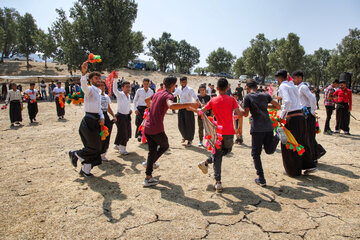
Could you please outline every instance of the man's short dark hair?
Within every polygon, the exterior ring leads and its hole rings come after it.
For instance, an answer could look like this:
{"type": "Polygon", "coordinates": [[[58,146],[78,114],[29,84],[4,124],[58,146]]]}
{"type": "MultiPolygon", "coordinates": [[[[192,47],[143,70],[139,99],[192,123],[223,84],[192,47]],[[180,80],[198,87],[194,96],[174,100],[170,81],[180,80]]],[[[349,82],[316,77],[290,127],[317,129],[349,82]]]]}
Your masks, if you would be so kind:
{"type": "Polygon", "coordinates": [[[175,83],[176,85],[177,80],[178,79],[174,76],[170,76],[166,77],[163,81],[163,82],[166,88],[171,88],[175,83]]]}
{"type": "Polygon", "coordinates": [[[205,84],[201,84],[199,87],[199,89],[203,89],[201,88],[206,89],[206,84],[204,83],[205,84]]]}
{"type": "Polygon", "coordinates": [[[35,83],[31,82],[33,83],[30,83],[30,86],[35,86],[35,83]]]}
{"type": "Polygon", "coordinates": [[[180,82],[188,80],[187,79],[187,77],[185,76],[180,78],[180,82]]]}
{"type": "Polygon", "coordinates": [[[337,79],[335,80],[331,83],[336,84],[334,83],[339,84],[339,80],[337,79]]]}
{"type": "Polygon", "coordinates": [[[287,79],[287,71],[284,69],[282,69],[280,70],[275,73],[275,77],[280,77],[284,79],[287,79]]]}
{"type": "Polygon", "coordinates": [[[130,84],[130,82],[128,81],[123,81],[121,87],[123,87],[128,84],[129,86],[130,84]]]}
{"type": "Polygon", "coordinates": [[[303,75],[304,75],[302,71],[298,70],[297,70],[292,73],[292,77],[302,77],[303,79],[303,75]]]}
{"type": "Polygon", "coordinates": [[[218,79],[217,83],[217,87],[219,90],[220,91],[226,91],[227,88],[229,84],[226,78],[222,78],[218,79]]]}
{"type": "Polygon", "coordinates": [[[91,79],[95,76],[101,77],[101,73],[96,71],[92,72],[89,74],[89,79],[91,79]]]}
{"type": "Polygon", "coordinates": [[[160,86],[163,86],[165,84],[161,83],[160,82],[160,86]]]}
{"type": "Polygon", "coordinates": [[[147,78],[143,79],[143,82],[149,82],[151,81],[147,78]]]}
{"type": "Polygon", "coordinates": [[[247,79],[246,86],[251,89],[256,89],[258,84],[257,81],[256,81],[253,79],[249,79],[248,81],[247,79]]]}

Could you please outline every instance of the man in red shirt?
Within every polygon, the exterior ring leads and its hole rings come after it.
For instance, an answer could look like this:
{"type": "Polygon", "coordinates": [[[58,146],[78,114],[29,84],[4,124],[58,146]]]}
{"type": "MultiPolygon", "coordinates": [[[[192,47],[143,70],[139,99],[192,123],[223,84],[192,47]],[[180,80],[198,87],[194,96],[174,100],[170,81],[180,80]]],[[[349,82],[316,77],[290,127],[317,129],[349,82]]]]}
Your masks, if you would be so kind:
{"type": "Polygon", "coordinates": [[[333,133],[340,133],[340,129],[344,131],[345,135],[350,135],[349,131],[350,117],[350,112],[352,109],[352,95],[351,90],[346,87],[346,81],[344,80],[340,80],[340,88],[333,94],[334,98],[334,101],[337,103],[336,108],[336,121],[335,132],[333,133]]]}
{"type": "MultiPolygon", "coordinates": [[[[213,163],[214,165],[214,175],[216,182],[214,186],[217,192],[221,192],[223,188],[221,182],[221,171],[222,157],[231,152],[234,141],[234,136],[235,132],[233,122],[233,109],[239,117],[244,115],[240,112],[239,107],[234,97],[230,96],[226,94],[229,87],[228,81],[224,78],[220,78],[217,83],[217,89],[219,92],[219,96],[212,98],[204,108],[198,110],[198,115],[200,111],[204,112],[210,110],[212,110],[215,116],[218,125],[223,126],[222,131],[223,139],[221,144],[221,148],[216,150],[215,154],[212,154],[208,159],[204,161],[199,163],[198,166],[202,171],[205,175],[208,171],[208,164],[213,163]]],[[[240,127],[236,132],[240,133],[241,129],[240,127]]]]}
{"type": "Polygon", "coordinates": [[[177,79],[176,77],[170,76],[164,79],[165,90],[157,92],[152,96],[144,100],[150,109],[148,117],[145,122],[144,127],[144,132],[147,139],[149,150],[147,161],[144,165],[146,168],[146,178],[144,179],[143,186],[146,187],[152,186],[157,184],[160,182],[158,180],[152,177],[153,166],[160,157],[169,147],[168,139],[164,131],[164,117],[168,109],[177,110],[185,108],[196,108],[200,105],[197,103],[173,103],[174,97],[172,93],[174,91],[177,79]]]}

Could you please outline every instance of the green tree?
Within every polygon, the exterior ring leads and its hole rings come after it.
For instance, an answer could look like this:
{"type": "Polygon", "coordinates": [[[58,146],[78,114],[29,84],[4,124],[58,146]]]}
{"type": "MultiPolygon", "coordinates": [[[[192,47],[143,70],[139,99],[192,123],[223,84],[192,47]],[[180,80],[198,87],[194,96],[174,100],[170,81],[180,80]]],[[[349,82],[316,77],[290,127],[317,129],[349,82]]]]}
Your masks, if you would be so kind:
{"type": "Polygon", "coordinates": [[[271,43],[267,38],[266,39],[264,34],[257,34],[256,39],[252,39],[250,42],[251,46],[244,51],[243,53],[245,68],[248,72],[253,72],[258,74],[263,77],[264,80],[270,73],[271,69],[269,66],[269,55],[271,51],[271,43]]]}
{"type": "Polygon", "coordinates": [[[169,64],[172,64],[176,62],[177,56],[177,41],[176,41],[171,38],[171,34],[169,33],[164,32],[160,38],[156,39],[152,38],[147,44],[149,51],[148,55],[154,58],[161,71],[165,72],[168,67],[169,64]]]}
{"type": "Polygon", "coordinates": [[[191,69],[197,64],[200,62],[200,51],[196,47],[192,46],[184,40],[181,40],[177,45],[176,57],[175,64],[177,71],[177,72],[189,74],[191,69]]]}
{"type": "Polygon", "coordinates": [[[43,54],[43,59],[45,63],[45,68],[47,68],[47,59],[54,56],[55,51],[56,53],[57,47],[57,46],[53,35],[50,29],[48,29],[48,33],[45,33],[43,30],[39,29],[37,36],[38,37],[37,42],[38,40],[38,51],[42,52],[43,54]]]}
{"type": "Polygon", "coordinates": [[[294,33],[289,33],[286,39],[273,40],[272,45],[273,48],[270,54],[269,59],[269,67],[274,71],[278,70],[282,67],[291,73],[294,71],[302,68],[304,63],[304,59],[305,51],[302,45],[300,45],[300,38],[294,33]]]}
{"type": "Polygon", "coordinates": [[[10,53],[14,50],[17,43],[17,39],[18,27],[19,14],[15,9],[3,7],[5,8],[3,9],[0,8],[0,26],[2,34],[1,42],[0,42],[2,53],[3,53],[0,62],[3,62],[3,57],[8,57],[10,53]]]}
{"type": "Polygon", "coordinates": [[[343,38],[341,42],[338,46],[338,50],[341,58],[342,58],[344,62],[345,68],[343,71],[347,71],[352,72],[352,76],[354,84],[355,84],[359,83],[360,77],[360,30],[357,28],[353,29],[349,29],[349,34],[345,37],[343,38]]]}
{"type": "Polygon", "coordinates": [[[218,48],[218,49],[211,52],[206,60],[208,64],[208,70],[213,73],[226,72],[230,72],[232,66],[236,58],[232,53],[223,48],[218,48]]]}
{"type": "Polygon", "coordinates": [[[341,73],[344,72],[345,67],[344,60],[339,54],[340,53],[336,50],[332,50],[331,53],[331,57],[327,66],[327,71],[329,76],[329,80],[333,80],[338,79],[341,73]]]}
{"type": "Polygon", "coordinates": [[[246,75],[248,73],[245,67],[244,57],[241,57],[237,59],[233,66],[233,69],[232,70],[236,78],[239,78],[241,74],[242,75],[246,75]]]}
{"type": "Polygon", "coordinates": [[[31,14],[27,13],[25,15],[20,17],[19,20],[19,34],[19,39],[18,48],[19,52],[25,55],[27,60],[27,69],[28,71],[30,67],[29,60],[29,55],[36,52],[36,38],[38,30],[34,19],[31,14]]]}
{"type": "Polygon", "coordinates": [[[314,51],[314,55],[306,55],[304,59],[305,59],[305,66],[306,64],[305,70],[311,78],[313,83],[318,87],[321,83],[325,85],[328,82],[329,78],[327,70],[327,66],[331,58],[330,51],[330,50],[319,48],[318,50],[314,51]]]}
{"type": "Polygon", "coordinates": [[[78,68],[90,52],[101,55],[103,62],[91,65],[90,70],[112,70],[127,65],[128,61],[134,59],[137,55],[143,51],[143,42],[145,38],[141,32],[132,32],[131,29],[137,15],[137,4],[132,0],[78,0],[70,10],[70,17],[72,21],[68,20],[64,10],[57,10],[59,16],[57,20],[53,25],[53,29],[59,50],[57,51],[56,58],[59,62],[67,64],[74,69],[78,68]]]}

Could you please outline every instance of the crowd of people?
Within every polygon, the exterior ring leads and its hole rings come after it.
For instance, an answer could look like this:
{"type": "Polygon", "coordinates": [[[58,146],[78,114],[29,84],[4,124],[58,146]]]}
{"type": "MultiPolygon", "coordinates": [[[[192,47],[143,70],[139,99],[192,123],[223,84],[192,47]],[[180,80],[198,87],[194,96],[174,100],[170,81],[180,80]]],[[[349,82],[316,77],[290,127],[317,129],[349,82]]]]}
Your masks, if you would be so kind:
{"type": "MultiPolygon", "coordinates": [[[[116,124],[117,130],[113,148],[122,155],[128,155],[127,144],[133,133],[138,141],[148,145],[148,160],[142,164],[146,169],[143,186],[148,187],[158,184],[159,180],[152,176],[153,170],[159,167],[158,160],[169,147],[168,139],[164,129],[164,117],[169,108],[178,115],[178,128],[182,137],[181,141],[186,147],[193,144],[195,132],[195,113],[197,116],[199,141],[198,146],[204,147],[204,132],[205,124],[203,116],[212,117],[222,128],[221,145],[212,152],[206,160],[199,162],[198,166],[204,174],[208,173],[209,164],[213,164],[215,182],[214,187],[217,192],[222,192],[221,171],[222,157],[231,152],[234,143],[243,144],[243,117],[250,117],[251,152],[257,176],[255,183],[266,187],[266,181],[261,161],[261,154],[263,147],[266,154],[273,154],[280,141],[284,169],[286,174],[292,177],[316,172],[318,159],[327,152],[316,140],[317,117],[318,101],[303,80],[304,76],[301,71],[295,71],[290,79],[287,70],[279,70],[275,75],[279,85],[276,96],[272,96],[254,80],[249,80],[243,88],[240,82],[233,93],[226,78],[219,78],[216,85],[202,83],[196,91],[188,85],[187,77],[181,77],[178,86],[176,76],[167,76],[156,91],[156,85],[149,79],[143,79],[141,86],[136,82],[130,83],[123,78],[119,81],[115,72],[111,93],[116,97],[117,104],[116,111],[110,107],[111,99],[108,94],[108,87],[98,71],[87,74],[88,61],[82,64],[82,74],[80,85],[75,82],[72,86],[68,81],[63,88],[61,81],[49,84],[49,96],[55,100],[57,115],[61,121],[65,115],[64,98],[70,93],[81,90],[84,94],[84,107],[85,115],[80,124],[79,133],[84,146],[81,150],[69,151],[69,156],[74,167],[81,163],[80,174],[85,177],[92,177],[91,169],[107,160],[106,154],[109,149],[111,132],[116,124]],[[288,138],[285,129],[291,133],[299,144],[304,148],[305,152],[301,155],[287,147],[288,138]],[[278,122],[283,124],[284,128],[280,127],[275,130],[269,115],[268,108],[280,111],[278,122]],[[109,135],[103,140],[100,135],[106,126],[109,135]],[[135,117],[135,131],[131,126],[131,116],[134,110],[135,117]]],[[[333,81],[324,91],[324,101],[327,117],[323,134],[333,134],[343,130],[345,134],[349,134],[349,123],[352,106],[351,92],[346,86],[346,82],[342,79],[333,81]],[[336,105],[336,120],[335,133],[330,128],[330,119],[336,105]]],[[[35,122],[38,111],[37,100],[39,96],[47,99],[45,82],[41,82],[39,91],[35,89],[35,84],[31,83],[23,95],[16,84],[11,84],[11,88],[7,93],[6,102],[9,106],[11,126],[18,125],[22,120],[23,102],[26,100],[30,122],[35,122]]]]}

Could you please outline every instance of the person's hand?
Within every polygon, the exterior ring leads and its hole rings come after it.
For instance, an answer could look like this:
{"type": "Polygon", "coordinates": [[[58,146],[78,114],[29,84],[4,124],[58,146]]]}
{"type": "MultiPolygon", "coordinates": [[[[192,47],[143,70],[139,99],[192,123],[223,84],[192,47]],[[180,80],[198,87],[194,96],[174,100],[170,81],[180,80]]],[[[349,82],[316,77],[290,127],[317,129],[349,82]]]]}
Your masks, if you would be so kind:
{"type": "Polygon", "coordinates": [[[86,73],[88,68],[88,61],[85,61],[82,65],[81,68],[82,74],[84,77],[86,73]]]}
{"type": "Polygon", "coordinates": [[[138,115],[139,113],[138,109],[137,111],[136,109],[135,114],[138,115]]]}
{"type": "Polygon", "coordinates": [[[241,136],[242,134],[242,128],[238,128],[236,132],[236,134],[237,136],[241,136]]]}
{"type": "Polygon", "coordinates": [[[200,108],[200,104],[196,103],[191,103],[190,107],[197,109],[199,106],[200,108]]]}
{"type": "Polygon", "coordinates": [[[104,126],[105,121],[103,120],[105,119],[100,119],[99,121],[99,125],[102,126],[104,126]]]}
{"type": "Polygon", "coordinates": [[[117,118],[115,117],[113,117],[113,121],[116,122],[117,122],[117,118]]]}

